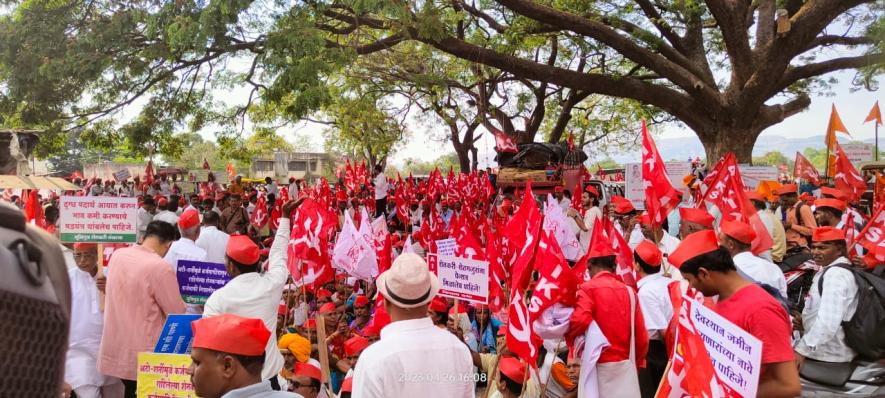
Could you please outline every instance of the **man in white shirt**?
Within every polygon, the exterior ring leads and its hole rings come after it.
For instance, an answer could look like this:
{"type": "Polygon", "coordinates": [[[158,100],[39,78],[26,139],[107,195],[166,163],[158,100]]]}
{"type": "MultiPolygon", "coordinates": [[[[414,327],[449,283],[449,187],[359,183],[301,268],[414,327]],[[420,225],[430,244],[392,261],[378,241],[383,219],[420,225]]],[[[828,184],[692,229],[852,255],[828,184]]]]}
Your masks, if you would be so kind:
{"type": "Polygon", "coordinates": [[[270,177],[266,177],[265,180],[265,188],[268,195],[273,194],[275,198],[279,199],[279,188],[277,182],[270,177]]]}
{"type": "Polygon", "coordinates": [[[572,202],[570,198],[565,197],[565,189],[561,186],[557,185],[554,189],[554,197],[556,198],[557,202],[562,209],[564,213],[567,212],[570,207],[572,202]]]}
{"type": "Polygon", "coordinates": [[[178,217],[173,211],[168,210],[169,202],[167,198],[163,197],[157,201],[157,206],[158,212],[154,216],[153,220],[158,221],[163,221],[168,223],[173,226],[177,225],[178,217]]]}
{"type": "Polygon", "coordinates": [[[583,220],[573,208],[568,211],[567,215],[574,220],[580,231],[579,236],[579,241],[582,249],[585,253],[589,250],[590,238],[592,235],[593,228],[597,220],[601,220],[602,214],[598,206],[598,200],[599,192],[591,185],[587,185],[581,197],[582,205],[585,210],[583,220]]]}
{"type": "MultiPolygon", "coordinates": [[[[851,242],[856,237],[860,235],[850,218],[846,212],[847,204],[843,201],[836,199],[825,198],[816,200],[813,213],[818,226],[827,226],[834,227],[846,233],[846,241],[851,242]]],[[[862,256],[863,254],[861,245],[856,245],[856,256],[862,256]]]]}
{"type": "Polygon", "coordinates": [[[649,338],[649,345],[646,360],[646,368],[640,371],[639,376],[640,388],[644,396],[653,396],[657,389],[667,365],[668,355],[665,342],[667,329],[674,313],[668,286],[676,281],[665,276],[660,272],[663,259],[661,251],[652,241],[644,240],[634,249],[634,261],[637,274],[640,278],[637,283],[638,287],[638,296],[640,307],[649,338]]]}
{"type": "Polygon", "coordinates": [[[206,261],[207,254],[206,250],[197,246],[195,242],[199,237],[200,233],[199,222],[199,213],[195,210],[188,210],[182,214],[177,223],[181,238],[172,243],[164,258],[172,267],[173,271],[177,270],[178,260],[206,261]]]}
{"type": "Polygon", "coordinates": [[[225,253],[228,242],[230,236],[226,233],[218,229],[220,218],[219,214],[212,210],[208,210],[203,214],[202,227],[198,237],[194,244],[206,251],[206,261],[214,263],[225,263],[226,256],[225,253]]]}
{"type": "MultiPolygon", "coordinates": [[[[649,240],[657,243],[657,247],[662,253],[663,260],[662,265],[663,269],[662,274],[675,280],[684,280],[678,268],[671,266],[667,259],[669,255],[675,251],[681,242],[679,239],[665,232],[661,226],[652,227],[651,219],[647,213],[644,213],[637,218],[637,224],[640,228],[643,240],[649,240]]],[[[634,248],[638,247],[638,242],[634,248]]]]}
{"type": "Polygon", "coordinates": [[[381,330],[381,339],[363,351],[356,366],[352,398],[427,397],[474,397],[473,366],[471,354],[467,346],[452,333],[434,326],[427,314],[428,305],[439,289],[441,283],[428,269],[423,259],[414,253],[402,253],[393,263],[390,269],[379,275],[376,281],[378,291],[384,299],[384,304],[392,322],[381,330]]]}
{"type": "Polygon", "coordinates": [[[719,237],[721,244],[733,258],[737,271],[752,282],[763,284],[776,289],[781,294],[781,298],[787,298],[787,288],[784,273],[774,263],[754,255],[751,251],[751,245],[757,234],[747,222],[724,220],[720,225],[720,232],[719,237]]]}
{"type": "Polygon", "coordinates": [[[260,274],[259,248],[248,236],[242,235],[230,236],[226,250],[226,265],[228,273],[232,278],[226,285],[212,294],[206,302],[203,315],[207,317],[228,313],[245,317],[261,319],[272,334],[272,338],[267,342],[265,363],[262,373],[262,379],[269,380],[275,391],[284,387],[284,380],[278,376],[285,362],[276,344],[277,339],[275,335],[278,309],[282,294],[289,275],[287,267],[287,249],[290,233],[290,215],[301,204],[302,199],[285,203],[282,208],[282,216],[279,220],[279,227],[269,253],[269,269],[265,272],[260,274]]]}
{"type": "Polygon", "coordinates": [[[137,241],[141,242],[144,236],[147,226],[153,219],[156,208],[156,203],[152,197],[146,196],[143,200],[142,205],[137,212],[137,241]]]}
{"type": "Polygon", "coordinates": [[[374,177],[373,181],[374,185],[374,195],[376,203],[376,212],[374,217],[378,217],[385,214],[389,186],[388,183],[387,178],[384,174],[381,165],[376,165],[374,169],[374,177]]]}
{"type": "Polygon", "coordinates": [[[101,340],[103,325],[103,317],[99,303],[99,292],[95,279],[98,269],[97,245],[92,243],[75,243],[73,256],[74,264],[69,264],[68,274],[71,282],[71,324],[68,349],[65,365],[65,381],[78,396],[84,398],[97,398],[123,395],[123,385],[119,379],[101,374],[97,368],[97,358],[101,340]]]}
{"type": "Polygon", "coordinates": [[[829,362],[850,362],[857,356],[856,352],[846,344],[842,323],[851,319],[856,311],[858,303],[858,289],[852,272],[836,264],[851,267],[847,257],[847,248],[844,232],[832,227],[818,227],[813,231],[811,248],[813,260],[823,267],[814,277],[802,314],[801,322],[804,333],[801,339],[794,346],[800,366],[805,358],[829,362]]]}

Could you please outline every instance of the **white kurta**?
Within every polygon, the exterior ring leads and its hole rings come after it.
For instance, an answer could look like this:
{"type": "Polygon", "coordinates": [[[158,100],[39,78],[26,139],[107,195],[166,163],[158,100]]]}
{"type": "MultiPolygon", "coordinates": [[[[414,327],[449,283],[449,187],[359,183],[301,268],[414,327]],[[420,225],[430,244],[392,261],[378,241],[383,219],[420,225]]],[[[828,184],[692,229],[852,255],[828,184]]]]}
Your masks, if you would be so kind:
{"type": "Polygon", "coordinates": [[[579,232],[579,240],[581,247],[585,253],[589,251],[590,238],[591,238],[593,229],[597,221],[602,219],[602,214],[598,207],[594,206],[586,210],[583,218],[583,222],[587,230],[579,232]]]}
{"type": "Polygon", "coordinates": [[[71,309],[71,324],[68,350],[65,365],[65,381],[73,388],[84,386],[100,386],[112,383],[115,379],[102,375],[97,368],[97,361],[103,326],[103,317],[99,305],[99,293],[92,276],[75,267],[68,270],[70,280],[72,300],[71,309]]]}
{"type": "Polygon", "coordinates": [[[663,340],[663,336],[657,331],[665,331],[674,314],[671,301],[669,295],[668,285],[675,281],[670,278],[666,277],[660,272],[644,277],[637,282],[638,288],[638,296],[641,310],[646,328],[649,332],[649,338],[654,339],[663,340]]]}
{"type": "Polygon", "coordinates": [[[277,320],[277,313],[283,290],[289,275],[287,267],[287,249],[290,232],[289,219],[280,217],[279,228],[269,253],[269,268],[267,272],[261,274],[254,272],[239,275],[211,295],[206,302],[203,313],[204,317],[219,315],[225,313],[230,313],[249,318],[257,318],[263,321],[272,334],[267,344],[265,362],[262,374],[262,379],[267,379],[278,375],[284,364],[283,358],[277,346],[276,328],[277,320]]]}
{"type": "Polygon", "coordinates": [[[784,274],[778,266],[771,262],[756,256],[749,251],[736,254],[733,259],[736,267],[742,272],[751,278],[756,282],[768,285],[777,289],[785,299],[787,296],[787,287],[784,274]]]}
{"type": "Polygon", "coordinates": [[[208,226],[201,228],[200,235],[194,244],[206,251],[206,261],[216,263],[225,263],[226,251],[226,247],[229,239],[229,235],[214,226],[208,226]]]}
{"type": "Polygon", "coordinates": [[[193,240],[182,237],[182,238],[172,243],[164,258],[164,260],[172,266],[173,271],[177,271],[178,260],[207,261],[207,251],[197,246],[193,240]]]}
{"type": "Polygon", "coordinates": [[[163,221],[168,223],[176,227],[177,227],[177,222],[179,217],[173,212],[166,210],[160,210],[153,218],[154,221],[163,221]]]}

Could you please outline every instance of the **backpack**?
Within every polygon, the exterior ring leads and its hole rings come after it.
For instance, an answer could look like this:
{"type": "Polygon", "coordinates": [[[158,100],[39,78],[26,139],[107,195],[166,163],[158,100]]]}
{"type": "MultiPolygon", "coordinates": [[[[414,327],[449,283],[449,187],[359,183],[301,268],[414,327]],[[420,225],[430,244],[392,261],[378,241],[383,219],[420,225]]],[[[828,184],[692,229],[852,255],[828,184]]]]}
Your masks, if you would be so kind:
{"type": "Polygon", "coordinates": [[[4,368],[14,370],[0,373],[0,396],[31,397],[56,397],[60,396],[64,373],[65,355],[68,346],[68,334],[70,317],[71,293],[65,261],[58,241],[35,226],[26,224],[24,215],[21,210],[5,202],[0,202],[0,317],[3,321],[3,326],[0,330],[0,354],[4,368]]]}
{"type": "Polygon", "coordinates": [[[849,321],[841,323],[845,334],[846,344],[854,350],[863,358],[875,361],[885,356],[885,279],[882,275],[885,270],[885,266],[879,266],[873,271],[862,270],[843,263],[831,265],[822,271],[818,287],[819,294],[822,294],[823,279],[827,270],[834,266],[849,270],[853,275],[858,288],[858,304],[855,313],[849,321]]]}

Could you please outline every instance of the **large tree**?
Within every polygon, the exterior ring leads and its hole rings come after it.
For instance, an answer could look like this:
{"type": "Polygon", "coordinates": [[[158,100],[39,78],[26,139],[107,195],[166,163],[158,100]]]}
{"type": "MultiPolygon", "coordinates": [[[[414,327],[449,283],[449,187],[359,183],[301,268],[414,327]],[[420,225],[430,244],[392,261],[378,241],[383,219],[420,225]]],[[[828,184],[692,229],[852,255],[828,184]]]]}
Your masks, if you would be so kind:
{"type": "Polygon", "coordinates": [[[761,131],[809,107],[811,93],[827,87],[821,76],[840,70],[861,69],[870,77],[881,70],[885,57],[876,44],[881,44],[883,3],[872,0],[583,0],[568,2],[521,0],[499,0],[492,2],[471,2],[456,0],[449,2],[373,2],[370,6],[354,1],[352,7],[336,6],[337,12],[326,15],[357,35],[403,34],[456,57],[494,67],[520,78],[577,90],[583,95],[600,94],[636,100],[668,112],[697,133],[710,159],[716,159],[726,151],[735,151],[740,162],[750,162],[753,145],[761,131]],[[558,49],[592,48],[581,62],[551,62],[545,55],[558,49]],[[532,42],[543,52],[511,50],[532,42]],[[551,37],[556,37],[554,45],[543,45],[551,37]]]}
{"type": "MultiPolygon", "coordinates": [[[[417,41],[453,57],[502,71],[527,88],[517,100],[546,105],[532,109],[547,114],[551,104],[564,108],[576,106],[594,94],[632,100],[667,112],[696,132],[712,160],[731,149],[743,163],[751,161],[751,149],[761,131],[807,108],[811,94],[827,87],[826,73],[856,68],[873,77],[882,68],[882,3],[871,0],[585,0],[566,2],[531,0],[393,2],[388,0],[346,0],[295,2],[232,0],[125,1],[32,0],[8,7],[0,25],[0,121],[13,127],[46,127],[50,132],[81,127],[89,144],[124,140],[136,151],[155,146],[160,153],[174,153],[183,147],[174,132],[245,123],[258,103],[292,122],[333,101],[329,80],[357,57],[386,51],[406,41],[417,41]],[[211,95],[224,90],[242,92],[244,102],[211,95]],[[122,111],[132,106],[141,111],[134,118],[122,111]]],[[[520,138],[546,127],[546,132],[567,131],[556,123],[546,125],[532,115],[508,132],[520,138]]],[[[575,113],[559,111],[567,124],[575,113]]],[[[479,110],[494,115],[501,109],[479,110]]],[[[46,140],[57,145],[63,140],[46,140]]]]}

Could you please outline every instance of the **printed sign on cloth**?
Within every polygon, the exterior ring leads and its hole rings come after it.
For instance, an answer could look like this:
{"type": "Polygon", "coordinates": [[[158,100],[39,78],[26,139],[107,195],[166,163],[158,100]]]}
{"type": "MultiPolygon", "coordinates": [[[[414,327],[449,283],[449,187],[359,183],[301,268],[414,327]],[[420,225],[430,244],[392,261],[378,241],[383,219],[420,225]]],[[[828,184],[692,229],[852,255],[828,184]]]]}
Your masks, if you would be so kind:
{"type": "Polygon", "coordinates": [[[489,272],[488,262],[450,256],[437,255],[436,260],[436,270],[441,286],[438,294],[445,297],[449,297],[477,303],[487,304],[489,284],[488,280],[489,272]]]}
{"type": "Polygon", "coordinates": [[[193,338],[193,332],[191,326],[192,322],[200,319],[202,315],[194,314],[170,314],[167,318],[154,350],[155,353],[178,354],[189,354],[193,338]]]}
{"type": "Polygon", "coordinates": [[[168,354],[143,352],[138,354],[137,393],[137,398],[151,398],[155,397],[172,398],[196,398],[197,396],[190,381],[188,370],[192,362],[189,355],[179,354],[168,354]]]}
{"type": "Polygon", "coordinates": [[[713,366],[720,380],[742,397],[755,397],[760,374],[762,342],[755,337],[716,313],[712,310],[684,296],[683,300],[691,302],[690,311],[690,319],[706,347],[713,366]]]}
{"type": "Polygon", "coordinates": [[[120,243],[135,243],[137,228],[137,199],[125,197],[95,196],[62,196],[59,203],[60,209],[60,237],[63,242],[120,243]]]}
{"type": "Polygon", "coordinates": [[[184,260],[178,260],[177,269],[177,276],[180,292],[183,300],[188,304],[204,304],[211,294],[225,285],[230,279],[224,264],[198,261],[184,260]]]}

